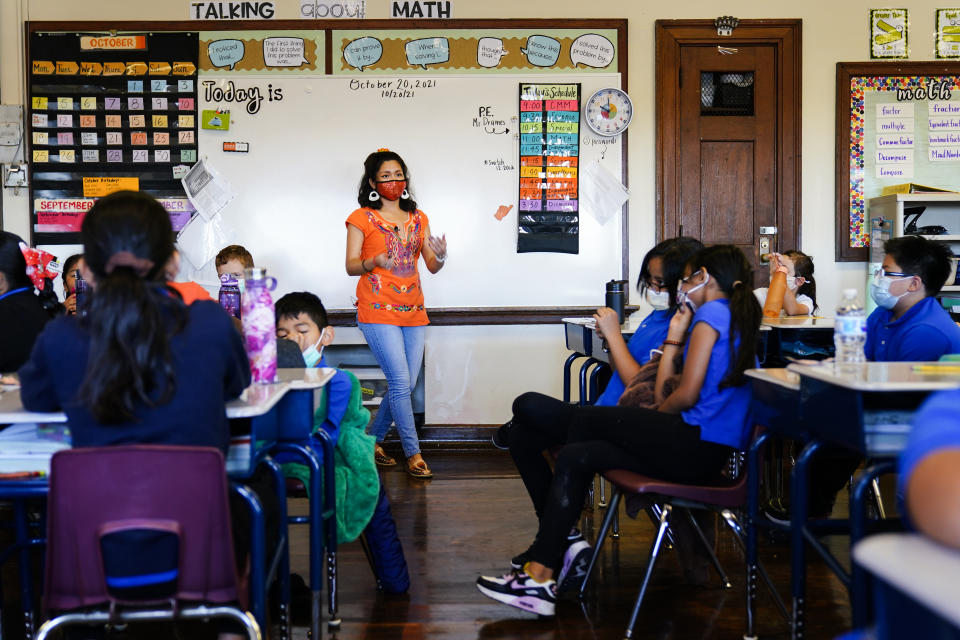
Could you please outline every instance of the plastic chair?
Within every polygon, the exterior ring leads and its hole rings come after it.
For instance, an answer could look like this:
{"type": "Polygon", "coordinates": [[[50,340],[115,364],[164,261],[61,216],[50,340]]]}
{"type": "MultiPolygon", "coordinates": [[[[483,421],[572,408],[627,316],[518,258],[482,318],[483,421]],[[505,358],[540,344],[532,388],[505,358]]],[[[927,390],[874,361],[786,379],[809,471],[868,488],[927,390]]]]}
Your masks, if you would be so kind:
{"type": "Polygon", "coordinates": [[[260,627],[252,614],[244,611],[249,599],[238,578],[235,563],[223,456],[216,448],[138,445],[67,450],[55,454],[51,462],[44,609],[62,613],[42,624],[37,639],[43,640],[54,630],[67,625],[99,625],[127,622],[225,617],[241,624],[251,639],[261,638],[260,627]]]}
{"type": "MultiPolygon", "coordinates": [[[[665,537],[668,533],[673,507],[713,511],[718,513],[733,532],[742,551],[746,551],[743,529],[733,510],[743,508],[747,500],[747,474],[741,471],[743,453],[738,453],[731,467],[738,472],[734,481],[725,485],[690,485],[665,481],[624,470],[609,470],[602,474],[611,484],[613,488],[610,504],[599,533],[579,594],[582,600],[585,596],[587,586],[608,531],[617,512],[620,501],[625,493],[648,496],[661,507],[657,529],[646,569],[625,635],[626,639],[632,637],[639,612],[665,537]]],[[[688,516],[701,541],[709,553],[713,565],[720,576],[724,589],[733,586],[695,519],[688,511],[688,516]]],[[[761,566],[759,570],[784,618],[789,619],[788,612],[765,570],[761,566]]]]}

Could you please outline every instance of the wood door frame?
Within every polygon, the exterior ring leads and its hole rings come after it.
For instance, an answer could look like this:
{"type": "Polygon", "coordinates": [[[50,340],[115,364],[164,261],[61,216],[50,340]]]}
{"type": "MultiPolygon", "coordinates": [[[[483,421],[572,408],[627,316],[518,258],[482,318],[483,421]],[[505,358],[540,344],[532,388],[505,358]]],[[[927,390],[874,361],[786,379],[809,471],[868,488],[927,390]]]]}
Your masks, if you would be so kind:
{"type": "Polygon", "coordinates": [[[657,20],[655,24],[656,59],[656,232],[658,241],[677,236],[680,199],[680,149],[679,103],[680,89],[679,66],[681,45],[718,45],[727,46],[769,44],[776,47],[776,72],[778,87],[776,158],[778,163],[776,194],[778,209],[778,233],[776,242],[778,250],[801,249],[801,96],[802,70],[801,33],[802,21],[798,19],[741,20],[731,37],[717,36],[713,20],[657,20]]]}

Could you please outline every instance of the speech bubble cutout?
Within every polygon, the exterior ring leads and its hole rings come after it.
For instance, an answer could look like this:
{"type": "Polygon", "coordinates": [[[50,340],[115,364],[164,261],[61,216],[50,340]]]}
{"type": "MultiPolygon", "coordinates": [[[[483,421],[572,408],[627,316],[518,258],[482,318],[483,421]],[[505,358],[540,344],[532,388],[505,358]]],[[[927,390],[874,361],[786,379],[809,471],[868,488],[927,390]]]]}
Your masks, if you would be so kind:
{"type": "Polygon", "coordinates": [[[425,38],[411,41],[406,43],[405,47],[405,51],[408,64],[419,66],[426,70],[428,64],[437,64],[444,63],[449,61],[449,42],[447,38],[439,37],[433,38],[425,38]]]}
{"type": "Polygon", "coordinates": [[[305,56],[305,46],[303,38],[291,37],[268,37],[263,40],[263,53],[265,65],[271,67],[298,67],[309,62],[305,56]]]}
{"type": "Polygon", "coordinates": [[[243,57],[245,48],[243,41],[235,39],[227,39],[214,41],[208,45],[208,54],[212,65],[216,67],[220,67],[229,66],[232,71],[234,67],[243,57]]]}
{"type": "Polygon", "coordinates": [[[536,66],[545,67],[553,66],[557,62],[561,50],[561,46],[560,42],[551,37],[543,35],[533,35],[528,37],[526,47],[520,50],[527,58],[530,63],[536,66]]]}
{"type": "Polygon", "coordinates": [[[381,59],[383,51],[383,45],[378,39],[371,37],[363,37],[354,40],[347,45],[344,49],[343,55],[348,64],[361,71],[366,67],[374,64],[381,59]]]}
{"type": "Polygon", "coordinates": [[[503,49],[503,43],[501,39],[490,37],[484,37],[479,39],[477,53],[477,61],[480,66],[488,68],[496,67],[499,63],[500,59],[508,52],[503,49]]]}
{"type": "Polygon", "coordinates": [[[614,53],[614,46],[610,40],[600,34],[584,34],[576,39],[571,46],[570,53],[571,61],[576,67],[579,63],[591,67],[602,68],[607,66],[613,61],[614,53]]]}

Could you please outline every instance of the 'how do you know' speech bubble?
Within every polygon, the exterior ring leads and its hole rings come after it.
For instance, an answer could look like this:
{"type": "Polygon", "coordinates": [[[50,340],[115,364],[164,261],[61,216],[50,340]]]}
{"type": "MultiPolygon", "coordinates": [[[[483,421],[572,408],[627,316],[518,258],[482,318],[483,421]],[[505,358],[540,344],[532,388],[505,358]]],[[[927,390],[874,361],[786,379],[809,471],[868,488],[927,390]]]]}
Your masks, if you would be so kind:
{"type": "Polygon", "coordinates": [[[610,40],[600,34],[584,34],[577,38],[571,46],[570,53],[571,62],[576,66],[579,64],[599,68],[607,67],[614,59],[614,46],[610,40]]]}
{"type": "Polygon", "coordinates": [[[382,57],[383,49],[383,45],[378,39],[371,37],[362,37],[352,41],[345,47],[343,52],[344,58],[349,65],[361,71],[365,68],[376,63],[382,57]]]}
{"type": "Polygon", "coordinates": [[[208,45],[208,54],[212,65],[216,67],[222,67],[229,66],[232,71],[234,67],[243,57],[245,49],[243,41],[235,39],[225,39],[212,42],[208,45]]]}
{"type": "Polygon", "coordinates": [[[477,60],[479,65],[487,68],[496,67],[499,63],[503,55],[509,53],[503,47],[503,43],[501,39],[492,37],[484,37],[479,39],[477,53],[477,60]]]}
{"type": "Polygon", "coordinates": [[[521,51],[527,58],[530,63],[536,66],[546,67],[554,65],[557,61],[561,50],[561,46],[560,42],[551,37],[543,35],[532,35],[528,37],[526,45],[521,51]]]}
{"type": "Polygon", "coordinates": [[[271,67],[298,67],[309,62],[305,56],[305,44],[303,38],[293,37],[268,37],[263,40],[263,49],[264,65],[271,67]]]}
{"type": "Polygon", "coordinates": [[[425,69],[427,64],[437,64],[444,63],[449,61],[449,42],[447,38],[439,37],[433,38],[425,38],[411,41],[406,43],[405,47],[405,51],[408,64],[419,66],[425,69]]]}

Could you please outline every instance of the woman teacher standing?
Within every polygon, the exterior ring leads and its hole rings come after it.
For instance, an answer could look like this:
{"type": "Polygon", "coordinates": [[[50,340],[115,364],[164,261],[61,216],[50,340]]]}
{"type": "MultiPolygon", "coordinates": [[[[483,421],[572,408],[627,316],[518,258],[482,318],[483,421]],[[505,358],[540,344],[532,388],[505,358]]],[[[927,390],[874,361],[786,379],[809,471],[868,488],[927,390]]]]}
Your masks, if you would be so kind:
{"type": "Polygon", "coordinates": [[[446,240],[431,236],[427,216],[419,210],[409,190],[407,167],[399,155],[383,148],[367,157],[357,199],[361,208],[351,213],[346,222],[347,230],[346,270],[349,275],[360,276],[356,291],[359,326],[386,377],[388,385],[386,400],[380,405],[372,430],[377,440],[375,455],[378,466],[391,466],[397,463],[380,446],[392,422],[396,423],[407,462],[407,471],[412,477],[429,478],[433,474],[421,456],[411,402],[411,391],[415,385],[423,359],[425,327],[429,322],[424,307],[424,299],[417,265],[421,254],[428,271],[436,274],[443,266],[446,255],[446,240]]]}

